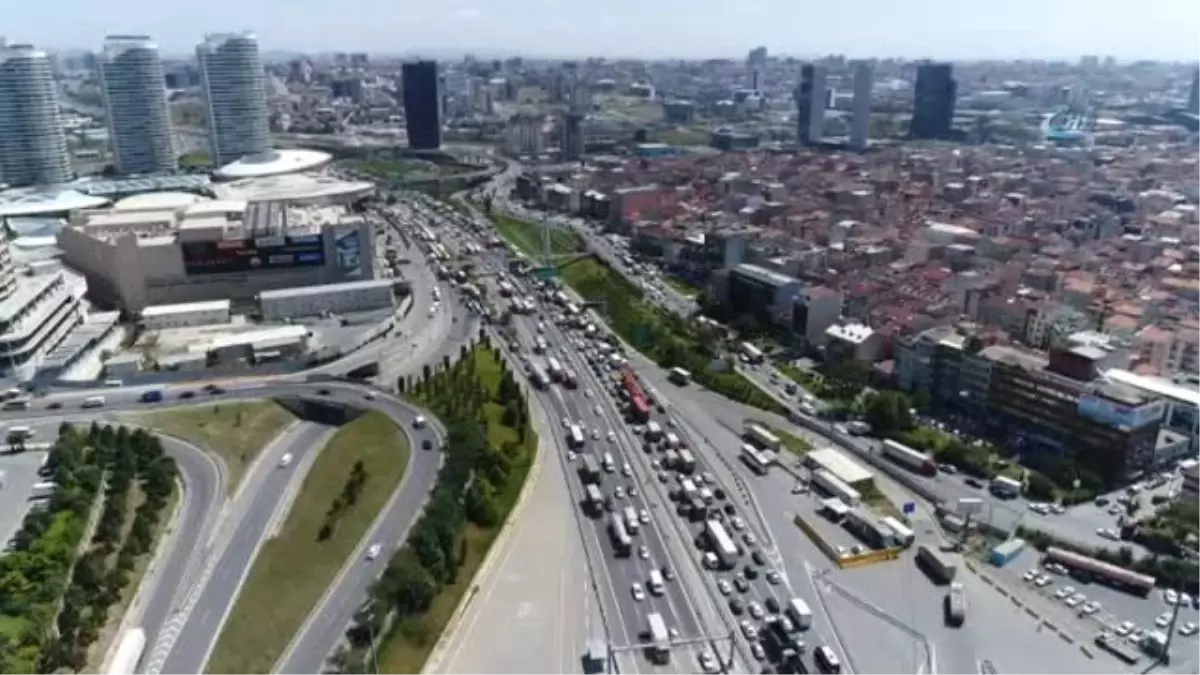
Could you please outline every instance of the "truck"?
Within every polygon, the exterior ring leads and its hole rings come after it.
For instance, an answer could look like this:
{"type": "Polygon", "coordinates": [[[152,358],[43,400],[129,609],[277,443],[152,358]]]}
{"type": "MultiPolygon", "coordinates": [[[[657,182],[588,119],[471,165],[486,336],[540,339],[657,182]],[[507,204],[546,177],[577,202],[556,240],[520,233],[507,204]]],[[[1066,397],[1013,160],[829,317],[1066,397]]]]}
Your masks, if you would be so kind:
{"type": "Polygon", "coordinates": [[[631,535],[637,535],[640,529],[640,523],[637,512],[632,506],[626,506],[623,510],[623,515],[627,532],[631,535]]]}
{"type": "Polygon", "coordinates": [[[585,511],[594,516],[600,515],[604,509],[604,500],[603,495],[595,483],[587,483],[585,491],[586,498],[585,505],[585,511]]]}
{"type": "Polygon", "coordinates": [[[718,520],[708,520],[705,524],[705,532],[710,550],[715,556],[722,569],[731,569],[736,566],[739,550],[727,533],[724,527],[718,520]]]}
{"type": "Polygon", "coordinates": [[[647,650],[650,660],[654,663],[662,665],[668,663],[670,659],[670,639],[666,624],[661,614],[657,613],[652,613],[647,616],[648,627],[647,632],[649,646],[647,650]]]}
{"type": "Polygon", "coordinates": [[[923,544],[919,546],[915,560],[935,582],[942,584],[951,583],[955,578],[957,570],[957,561],[948,554],[936,550],[927,545],[923,544]]]}
{"type": "Polygon", "coordinates": [[[768,659],[779,664],[777,672],[806,672],[800,668],[801,655],[806,651],[805,642],[794,633],[786,631],[785,623],[780,616],[769,615],[764,621],[761,636],[761,642],[768,659]]]}
{"type": "Polygon", "coordinates": [[[932,476],[937,473],[937,466],[931,455],[919,451],[890,439],[886,439],[883,443],[883,455],[894,462],[903,466],[916,473],[932,476]]]}
{"type": "Polygon", "coordinates": [[[808,629],[812,623],[812,611],[804,600],[798,597],[794,597],[789,600],[786,609],[786,614],[793,622],[797,629],[803,631],[808,629]]]}
{"type": "Polygon", "coordinates": [[[959,627],[965,622],[966,602],[965,590],[961,582],[952,582],[944,600],[944,609],[945,623],[950,626],[959,627]]]}
{"type": "Polygon", "coordinates": [[[590,453],[584,453],[580,465],[579,472],[581,479],[584,484],[599,484],[602,480],[602,473],[595,456],[590,453]]]}
{"type": "Polygon", "coordinates": [[[692,474],[696,468],[696,461],[691,451],[685,448],[678,451],[677,470],[685,474],[692,474]]]}
{"type": "Polygon", "coordinates": [[[645,437],[650,440],[656,440],[662,436],[662,428],[657,422],[652,421],[647,424],[645,431],[645,437]]]}
{"type": "Polygon", "coordinates": [[[581,427],[577,424],[572,424],[569,429],[568,438],[567,438],[569,446],[573,448],[581,448],[585,443],[585,436],[581,427]]]}

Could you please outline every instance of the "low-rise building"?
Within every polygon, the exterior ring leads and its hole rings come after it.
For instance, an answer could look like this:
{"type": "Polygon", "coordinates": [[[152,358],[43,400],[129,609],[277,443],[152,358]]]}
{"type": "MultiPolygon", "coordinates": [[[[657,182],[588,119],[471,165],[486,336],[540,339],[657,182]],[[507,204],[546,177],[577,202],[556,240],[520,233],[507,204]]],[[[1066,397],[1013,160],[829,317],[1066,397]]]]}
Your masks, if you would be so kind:
{"type": "Polygon", "coordinates": [[[191,303],[149,306],[141,311],[141,323],[144,328],[152,330],[160,330],[185,327],[228,323],[231,315],[231,302],[227,299],[214,300],[191,303]]]}
{"type": "Polygon", "coordinates": [[[825,332],[826,341],[825,350],[827,362],[837,362],[853,360],[869,364],[877,359],[883,346],[883,339],[881,335],[868,326],[857,323],[843,323],[830,326],[825,332]]]}
{"type": "Polygon", "coordinates": [[[392,280],[381,279],[273,290],[261,293],[258,299],[262,316],[265,320],[274,321],[332,313],[359,312],[394,308],[395,300],[392,280]]]}

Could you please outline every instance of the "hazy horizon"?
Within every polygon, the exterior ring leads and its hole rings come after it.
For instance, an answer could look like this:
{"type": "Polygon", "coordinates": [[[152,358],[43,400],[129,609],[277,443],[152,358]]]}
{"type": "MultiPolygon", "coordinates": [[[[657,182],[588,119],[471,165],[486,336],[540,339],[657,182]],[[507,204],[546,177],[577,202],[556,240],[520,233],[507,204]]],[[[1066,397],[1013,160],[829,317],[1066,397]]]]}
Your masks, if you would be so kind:
{"type": "Polygon", "coordinates": [[[385,0],[359,0],[351,6],[319,0],[293,0],[283,5],[245,0],[211,0],[203,4],[167,5],[149,0],[111,0],[104,5],[105,24],[95,22],[95,4],[81,0],[62,0],[46,3],[23,3],[8,10],[2,34],[12,43],[29,43],[51,50],[97,49],[107,34],[147,34],[170,56],[189,56],[206,32],[254,30],[263,50],[302,53],[355,52],[441,55],[471,53],[484,57],[521,55],[532,58],[576,58],[589,57],[661,59],[741,58],[754,46],[765,45],[771,54],[804,57],[834,54],[856,57],[969,60],[1075,60],[1086,53],[1126,60],[1195,61],[1200,53],[1200,4],[1192,0],[1143,0],[1131,14],[1127,4],[1110,0],[1010,1],[997,13],[996,6],[950,0],[920,0],[908,3],[880,0],[811,7],[786,0],[742,0],[736,4],[711,0],[610,0],[597,6],[569,4],[560,0],[462,0],[458,3],[390,3],[385,0]]]}

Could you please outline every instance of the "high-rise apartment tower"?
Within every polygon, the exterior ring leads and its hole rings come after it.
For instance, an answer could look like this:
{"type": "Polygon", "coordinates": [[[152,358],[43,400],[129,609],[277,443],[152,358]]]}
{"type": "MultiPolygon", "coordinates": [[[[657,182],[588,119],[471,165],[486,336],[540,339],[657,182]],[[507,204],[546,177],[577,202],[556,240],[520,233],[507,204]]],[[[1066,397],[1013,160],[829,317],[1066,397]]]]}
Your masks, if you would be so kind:
{"type": "Polygon", "coordinates": [[[234,161],[244,156],[263,153],[270,148],[270,137],[264,72],[256,37],[251,33],[209,34],[197,50],[208,119],[212,160],[217,167],[234,161]]]}
{"type": "Polygon", "coordinates": [[[144,174],[169,172],[177,169],[177,160],[172,141],[170,118],[165,95],[164,71],[157,46],[147,36],[108,36],[105,41],[98,63],[111,146],[116,169],[123,174],[144,174]]]}
{"type": "Polygon", "coordinates": [[[64,183],[73,178],[62,123],[52,65],[46,53],[26,44],[5,45],[0,42],[0,181],[14,187],[44,184],[64,183]]]}

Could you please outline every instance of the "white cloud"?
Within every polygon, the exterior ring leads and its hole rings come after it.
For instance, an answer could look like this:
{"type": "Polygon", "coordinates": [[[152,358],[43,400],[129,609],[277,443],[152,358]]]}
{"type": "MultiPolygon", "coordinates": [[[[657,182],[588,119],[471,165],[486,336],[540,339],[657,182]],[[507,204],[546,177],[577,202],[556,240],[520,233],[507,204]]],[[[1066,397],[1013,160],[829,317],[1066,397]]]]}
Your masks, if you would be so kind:
{"type": "Polygon", "coordinates": [[[478,9],[470,8],[463,8],[455,11],[455,16],[462,19],[476,19],[480,17],[481,13],[478,9]]]}

